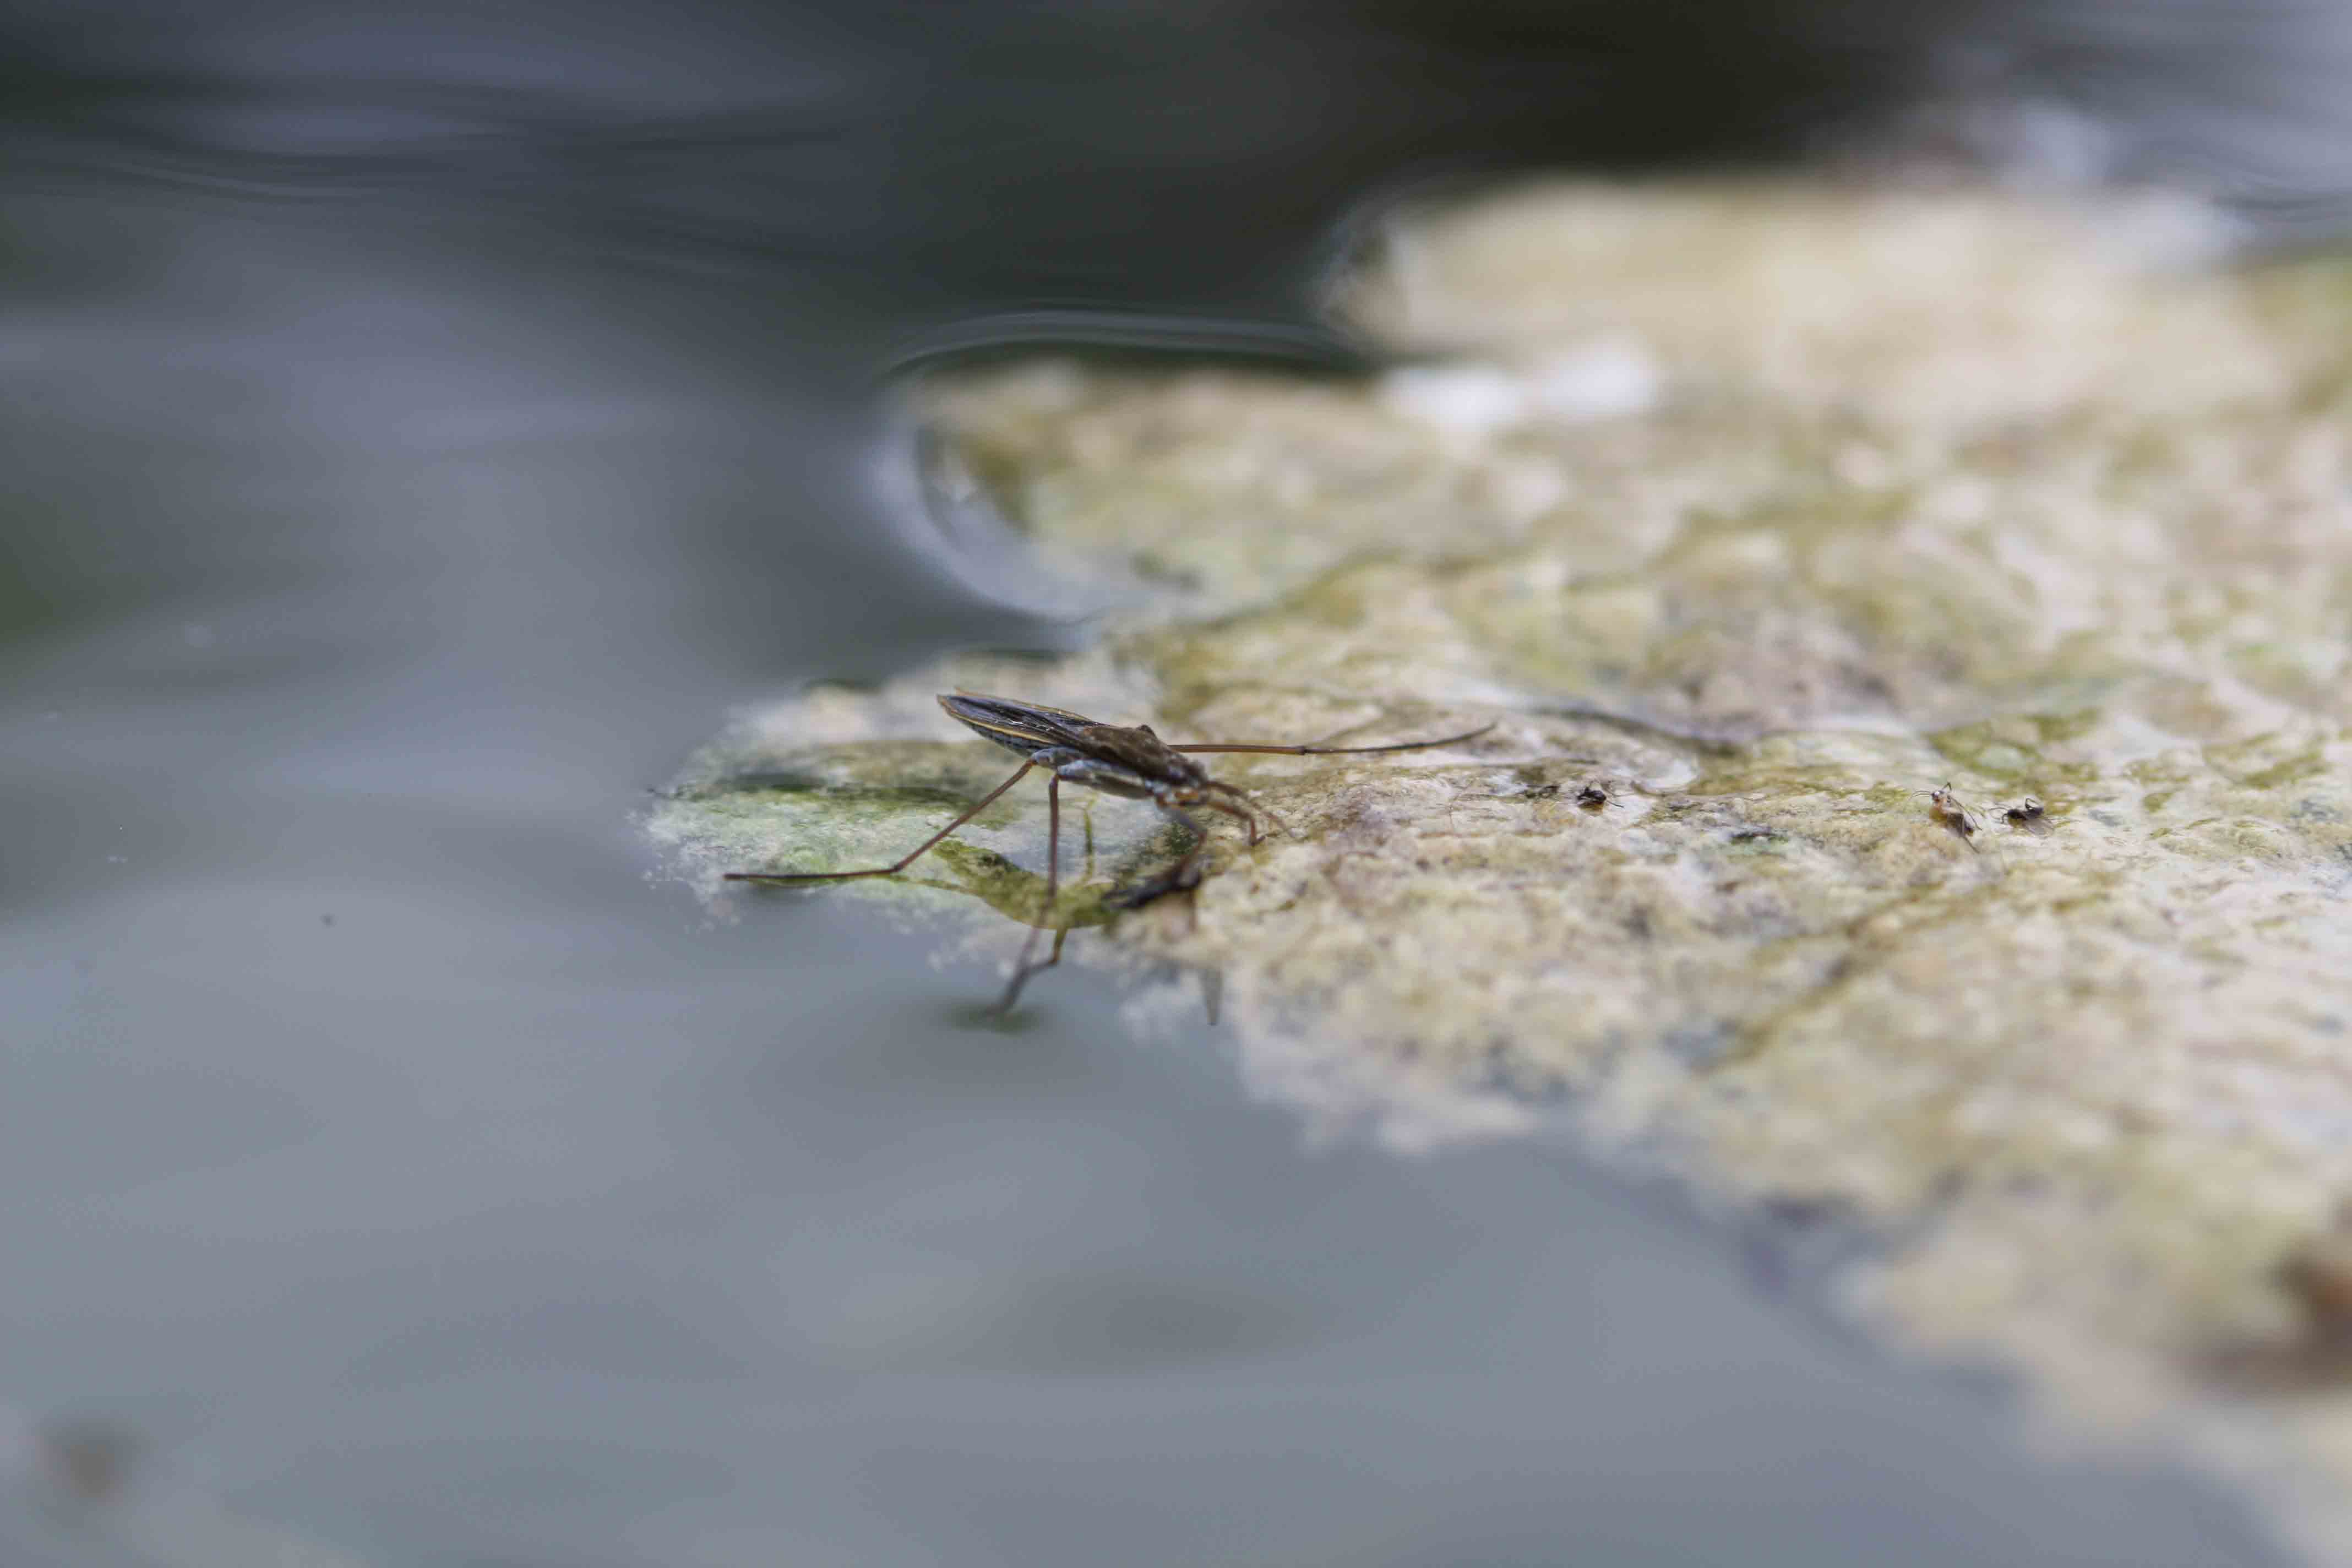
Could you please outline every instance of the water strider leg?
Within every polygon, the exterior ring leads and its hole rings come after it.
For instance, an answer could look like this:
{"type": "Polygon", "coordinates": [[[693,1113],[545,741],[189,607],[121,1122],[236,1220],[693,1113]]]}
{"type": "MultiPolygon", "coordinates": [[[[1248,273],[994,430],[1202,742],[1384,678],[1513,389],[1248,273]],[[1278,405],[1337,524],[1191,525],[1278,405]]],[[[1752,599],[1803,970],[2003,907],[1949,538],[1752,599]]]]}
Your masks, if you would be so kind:
{"type": "Polygon", "coordinates": [[[899,860],[888,866],[857,870],[818,873],[774,873],[732,872],[725,874],[724,879],[790,885],[833,879],[850,879],[897,874],[979,814],[1014,785],[1038,763],[1034,759],[1023,764],[1013,775],[899,860]]]}
{"type": "Polygon", "coordinates": [[[1431,740],[1372,746],[1349,747],[1248,743],[1200,743],[1170,746],[1169,750],[1186,753],[1245,752],[1301,755],[1317,754],[1360,754],[1400,752],[1439,747],[1475,738],[1497,727],[1492,723],[1473,731],[1431,740]]]}
{"type": "MultiPolygon", "coordinates": [[[[1286,745],[1254,743],[1202,743],[1171,746],[1170,751],[1189,753],[1252,753],[1304,755],[1370,754],[1431,749],[1476,738],[1497,727],[1492,723],[1473,731],[1431,740],[1371,746],[1345,747],[1311,744],[1286,745]]],[[[1286,836],[1292,832],[1281,817],[1238,788],[1220,781],[1210,781],[1207,786],[1242,800],[1251,812],[1264,812],[1286,836]]],[[[1252,845],[1257,841],[1258,831],[1254,816],[1250,821],[1252,845]]],[[[1238,815],[1213,801],[1202,802],[1215,808],[1238,815]]]]}
{"type": "Polygon", "coordinates": [[[1237,805],[1212,798],[1202,797],[1198,804],[1244,822],[1247,831],[1247,844],[1255,847],[1262,836],[1251,802],[1237,805]]]}
{"type": "Polygon", "coordinates": [[[1050,957],[1033,971],[1028,960],[1044,922],[1053,917],[1058,889],[1059,774],[1052,774],[1048,782],[1049,825],[1048,866],[1044,900],[1037,921],[1030,925],[1005,993],[997,1009],[1000,1014],[1011,1012],[1027,978],[1033,973],[1055,966],[1059,961],[1067,927],[1058,930],[1050,957]]]}

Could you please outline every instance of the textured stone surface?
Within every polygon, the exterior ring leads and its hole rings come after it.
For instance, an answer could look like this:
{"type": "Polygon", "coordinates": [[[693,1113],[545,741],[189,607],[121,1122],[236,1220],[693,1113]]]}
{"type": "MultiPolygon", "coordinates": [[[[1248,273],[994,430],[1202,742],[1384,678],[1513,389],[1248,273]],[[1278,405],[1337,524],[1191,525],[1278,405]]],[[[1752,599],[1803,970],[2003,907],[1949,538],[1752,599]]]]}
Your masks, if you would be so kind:
{"type": "MultiPolygon", "coordinates": [[[[1030,697],[1181,738],[1389,740],[1497,724],[1462,746],[1391,757],[1221,759],[1295,830],[1252,851],[1223,829],[1193,912],[1161,904],[1071,943],[1073,955],[1141,957],[1217,973],[1251,1074],[1325,1118],[1370,1117],[1399,1136],[1508,1129],[1564,1103],[1602,1141],[1727,1199],[1843,1219],[1879,1238],[1852,1305],[1892,1340],[2011,1369],[2076,1425],[2180,1435],[2265,1489],[2315,1552],[2352,1552],[2352,1262],[2335,1226],[2352,1173],[2352,265],[2330,258],[2248,270],[2194,264],[2195,215],[2151,202],[2076,212],[1964,192],[1553,187],[1404,216],[1338,302],[1364,330],[1422,356],[1365,384],[1039,361],[931,382],[914,395],[953,453],[1052,569],[1127,591],[1095,652],[1059,662],[961,661],[863,695],[828,688],[756,717],[706,752],[652,821],[688,873],[891,859],[1010,769],[1007,754],[963,738],[929,699],[957,686],[1030,697]],[[1969,836],[1920,793],[1948,781],[1975,813],[1969,836]]],[[[1003,800],[913,887],[865,882],[825,891],[930,908],[1034,911],[1045,840],[1042,788],[1003,800]]],[[[1145,806],[1104,800],[1090,812],[1095,854],[1055,920],[1099,925],[1103,892],[1177,850],[1145,806]]]]}

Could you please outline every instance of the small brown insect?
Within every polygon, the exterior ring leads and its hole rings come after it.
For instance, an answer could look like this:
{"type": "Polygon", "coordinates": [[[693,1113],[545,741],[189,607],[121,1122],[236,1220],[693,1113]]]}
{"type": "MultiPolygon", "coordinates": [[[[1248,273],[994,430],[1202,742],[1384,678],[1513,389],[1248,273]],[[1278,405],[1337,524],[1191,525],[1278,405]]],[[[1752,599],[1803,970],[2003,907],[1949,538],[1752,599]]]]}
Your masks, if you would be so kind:
{"type": "Polygon", "coordinates": [[[2281,1261],[2274,1274],[2278,1283],[2301,1310],[2310,1336],[2339,1342],[2352,1341],[2352,1257],[2347,1257],[2341,1237],[2322,1239],[2281,1261]]]}
{"type": "Polygon", "coordinates": [[[94,1422],[73,1421],[44,1425],[37,1434],[37,1456],[49,1475],[79,1501],[95,1503],[109,1501],[120,1491],[133,1468],[142,1444],[130,1431],[94,1422]]]}
{"type": "MultiPolygon", "coordinates": [[[[1044,919],[1050,915],[1058,891],[1059,785],[1066,782],[1124,798],[1147,800],[1193,837],[1193,844],[1172,868],[1105,900],[1129,909],[1198,885],[1207,831],[1185,808],[1213,810],[1244,822],[1252,847],[1261,838],[1257,813],[1269,813],[1236,787],[1211,778],[1187,753],[1244,752],[1308,755],[1391,752],[1433,748],[1476,738],[1496,726],[1420,742],[1360,747],[1224,742],[1169,745],[1149,727],[1103,724],[1076,713],[1012,699],[958,691],[937,698],[949,715],[982,736],[1025,758],[1013,775],[901,858],[887,866],[848,871],[813,873],[730,872],[727,880],[790,885],[896,875],[980,813],[1036,767],[1048,770],[1048,870],[1039,923],[1032,923],[999,1010],[1010,1011],[1032,970],[1029,960],[1044,919]]],[[[1036,970],[1057,963],[1066,931],[1057,931],[1051,955],[1036,970]]]]}
{"type": "Polygon", "coordinates": [[[1577,796],[1576,805],[1589,812],[1598,812],[1608,805],[1610,797],[1606,790],[1596,784],[1586,784],[1577,796]]]}
{"type": "Polygon", "coordinates": [[[1927,796],[1933,815],[1974,852],[1981,853],[1980,847],[1974,841],[1982,826],[1975,814],[1961,802],[1948,781],[1941,788],[1924,792],[1927,796]]]}
{"type": "Polygon", "coordinates": [[[2293,1321],[2282,1335],[2217,1345],[2205,1358],[2209,1368],[2236,1384],[2273,1392],[2323,1389],[2340,1385],[2352,1377],[2352,1247],[2348,1247],[2342,1215],[2333,1229],[2311,1239],[2277,1263],[2271,1278],[2294,1310],[2293,1321]]]}
{"type": "Polygon", "coordinates": [[[2006,809],[2003,813],[2004,819],[2011,828],[2030,833],[2037,837],[2047,836],[2055,826],[2049,821],[2043,805],[2035,797],[2026,796],[2020,803],[2006,809]]]}

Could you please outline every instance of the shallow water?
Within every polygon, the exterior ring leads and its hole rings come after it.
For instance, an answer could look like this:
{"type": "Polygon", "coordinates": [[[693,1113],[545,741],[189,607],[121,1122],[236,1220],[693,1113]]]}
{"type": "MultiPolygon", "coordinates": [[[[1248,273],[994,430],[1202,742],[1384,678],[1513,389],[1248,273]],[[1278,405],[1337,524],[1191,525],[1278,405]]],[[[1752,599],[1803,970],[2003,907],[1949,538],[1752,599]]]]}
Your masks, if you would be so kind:
{"type": "Polygon", "coordinates": [[[936,328],[948,288],[845,290],[835,273],[711,266],[705,249],[427,191],[332,205],[212,145],[200,177],[110,161],[19,184],[1,335],[12,583],[0,589],[0,995],[2,1400],[24,1418],[107,1422],[145,1445],[121,1497],[81,1510],[1,1443],[0,1548],[7,1563],[233,1562],[170,1510],[192,1498],[384,1563],[1918,1563],[2268,1561],[2233,1506],[2173,1474],[2041,1464],[1984,1390],[1874,1360],[1814,1309],[1822,1269],[1799,1239],[1738,1235],[1545,1139],[1414,1158],[1307,1143],[1289,1110],[1251,1102],[1213,1026],[1134,1042],[1101,974],[1049,975],[1012,1030],[979,1021],[993,977],[823,898],[771,900],[721,925],[659,872],[633,814],[736,705],[818,677],[877,677],[950,647],[1074,639],[960,579],[871,478],[893,431],[871,370],[936,328]]]}

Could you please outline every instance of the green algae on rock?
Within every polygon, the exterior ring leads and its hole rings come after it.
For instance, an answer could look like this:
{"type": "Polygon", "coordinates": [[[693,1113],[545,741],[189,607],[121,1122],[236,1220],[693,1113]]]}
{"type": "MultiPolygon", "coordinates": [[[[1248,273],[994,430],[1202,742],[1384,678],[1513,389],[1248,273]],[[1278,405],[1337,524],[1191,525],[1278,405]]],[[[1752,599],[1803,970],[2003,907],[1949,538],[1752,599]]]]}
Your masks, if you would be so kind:
{"type": "MultiPolygon", "coordinates": [[[[1496,1129],[1563,1095],[1598,1141],[1676,1170],[1724,1201],[1826,1208],[1882,1238],[1850,1286],[1853,1307],[1892,1340],[2019,1371],[2053,1411],[2124,1429],[2158,1415],[2280,1497],[2314,1549],[2352,1559],[2352,1390],[2336,1393],[2305,1278],[2352,1188],[2352,263],[2234,269],[2163,265],[2123,240],[2180,225],[2152,203],[2079,211],[1968,191],[1549,186],[1407,216],[1340,299],[1360,326],[1423,357],[1364,384],[1038,361],[932,379],[912,398],[1047,563],[1158,586],[1085,657],[1035,665],[954,660],[864,696],[827,689],[756,720],[708,752],[654,822],[696,871],[887,861],[1003,773],[929,705],[932,691],[994,689],[1202,740],[1496,730],[1428,757],[1220,759],[1295,828],[1251,850],[1223,834],[1193,920],[1147,910],[1073,954],[1141,956],[1219,973],[1246,1069],[1325,1112],[1395,1117],[1482,1098],[1496,1129]],[[1973,847],[1938,821],[1918,792],[1948,783],[1983,816],[1973,847]],[[2012,829],[2000,809],[2033,795],[2047,831],[2012,829]]],[[[1044,837],[1041,805],[1016,790],[930,879],[1029,919],[1044,837]]],[[[1145,807],[1102,803],[1097,866],[1056,921],[1100,918],[1100,889],[1173,850],[1145,807]]],[[[941,887],[865,883],[875,898],[953,900],[941,887]]]]}

